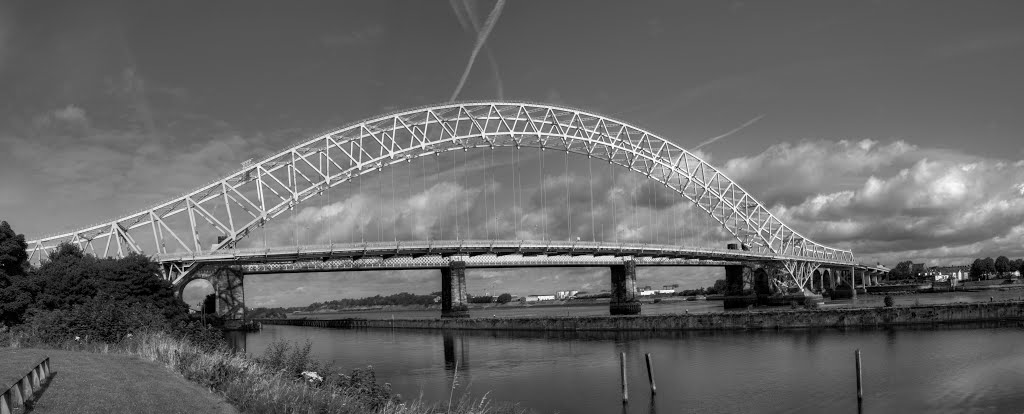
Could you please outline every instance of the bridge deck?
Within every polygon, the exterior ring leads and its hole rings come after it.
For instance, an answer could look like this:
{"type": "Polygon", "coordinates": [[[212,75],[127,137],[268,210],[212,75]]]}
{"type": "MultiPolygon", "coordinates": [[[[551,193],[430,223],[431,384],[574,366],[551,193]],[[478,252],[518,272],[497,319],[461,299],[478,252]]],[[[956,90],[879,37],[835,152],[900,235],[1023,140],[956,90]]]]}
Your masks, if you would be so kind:
{"type": "Polygon", "coordinates": [[[812,261],[825,265],[840,266],[861,266],[851,262],[739,250],[686,247],[671,245],[589,242],[530,241],[447,240],[443,241],[365,243],[247,249],[230,249],[200,254],[161,255],[154,258],[163,263],[213,263],[246,265],[247,273],[265,273],[332,270],[436,268],[445,267],[452,260],[466,261],[466,267],[607,266],[622,262],[625,258],[631,258],[640,266],[718,266],[753,261],[776,261],[789,260],[812,261]]]}

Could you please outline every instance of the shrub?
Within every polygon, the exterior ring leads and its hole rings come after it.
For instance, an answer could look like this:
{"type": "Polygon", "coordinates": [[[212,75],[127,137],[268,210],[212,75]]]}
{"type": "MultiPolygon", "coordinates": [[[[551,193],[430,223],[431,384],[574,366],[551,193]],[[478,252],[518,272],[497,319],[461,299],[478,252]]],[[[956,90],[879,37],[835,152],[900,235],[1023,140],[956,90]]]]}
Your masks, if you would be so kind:
{"type": "Polygon", "coordinates": [[[894,298],[890,295],[886,295],[884,298],[884,306],[887,307],[893,307],[894,305],[894,298]]]}

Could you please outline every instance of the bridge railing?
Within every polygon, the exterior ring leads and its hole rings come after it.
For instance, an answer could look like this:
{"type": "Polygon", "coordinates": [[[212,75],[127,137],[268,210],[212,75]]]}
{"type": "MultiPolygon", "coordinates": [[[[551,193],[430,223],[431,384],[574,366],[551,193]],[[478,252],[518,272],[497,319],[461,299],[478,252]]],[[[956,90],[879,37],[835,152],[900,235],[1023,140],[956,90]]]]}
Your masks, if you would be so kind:
{"type": "Polygon", "coordinates": [[[566,255],[639,256],[695,256],[758,260],[796,260],[848,265],[854,263],[825,259],[811,259],[802,256],[784,255],[741,250],[682,246],[661,244],[612,242],[529,240],[432,240],[424,241],[373,242],[233,249],[226,249],[205,253],[166,254],[154,256],[157,261],[168,262],[248,260],[265,257],[269,260],[280,260],[321,255],[326,258],[330,257],[423,255],[432,254],[451,256],[489,254],[541,254],[566,255]]]}

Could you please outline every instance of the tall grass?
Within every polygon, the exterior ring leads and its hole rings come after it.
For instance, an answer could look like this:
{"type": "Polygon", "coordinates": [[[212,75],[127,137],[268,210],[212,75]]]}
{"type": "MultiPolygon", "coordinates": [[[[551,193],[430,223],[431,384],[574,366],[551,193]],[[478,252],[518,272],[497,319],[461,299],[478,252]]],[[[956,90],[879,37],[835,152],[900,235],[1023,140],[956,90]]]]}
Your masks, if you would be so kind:
{"type": "MultiPolygon", "coordinates": [[[[310,357],[310,343],[300,346],[282,342],[272,343],[263,357],[252,357],[223,348],[209,348],[163,332],[137,334],[115,343],[90,342],[80,339],[49,345],[57,348],[89,352],[130,354],[165,365],[185,378],[224,396],[235,407],[246,413],[326,413],[435,414],[443,413],[470,414],[520,414],[528,411],[512,404],[492,402],[485,396],[479,399],[464,395],[456,401],[428,402],[421,398],[404,403],[392,394],[389,386],[377,384],[372,369],[356,369],[348,376],[329,365],[320,365],[310,357]],[[299,375],[301,371],[316,370],[323,381],[312,381],[299,375]]],[[[33,346],[37,344],[24,334],[0,333],[0,346],[11,347],[33,346]]]]}

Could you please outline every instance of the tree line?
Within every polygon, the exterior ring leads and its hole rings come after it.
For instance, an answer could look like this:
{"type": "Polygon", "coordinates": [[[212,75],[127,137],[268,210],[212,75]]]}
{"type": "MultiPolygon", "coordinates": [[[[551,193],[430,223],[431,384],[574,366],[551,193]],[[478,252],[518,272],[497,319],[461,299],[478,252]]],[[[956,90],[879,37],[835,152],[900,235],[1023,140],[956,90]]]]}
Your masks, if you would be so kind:
{"type": "Polygon", "coordinates": [[[187,305],[174,295],[171,283],[161,278],[159,265],[146,256],[133,253],[123,258],[100,258],[86,254],[76,245],[62,244],[48,254],[37,268],[28,263],[27,244],[23,235],[17,234],[6,221],[1,221],[0,227],[0,330],[19,329],[32,332],[42,341],[56,343],[74,338],[111,342],[119,341],[128,334],[144,330],[203,335],[206,328],[197,320],[189,315],[187,305]]]}
{"type": "Polygon", "coordinates": [[[981,279],[993,274],[1000,278],[1011,274],[1016,271],[1020,275],[1024,275],[1024,259],[1016,259],[1012,260],[1005,256],[1000,256],[995,259],[988,257],[983,259],[978,258],[973,261],[970,267],[969,274],[971,279],[981,279]]]}
{"type": "MultiPolygon", "coordinates": [[[[969,278],[979,280],[994,275],[1001,278],[1011,276],[1015,271],[1020,275],[1024,275],[1024,259],[1010,259],[1005,256],[999,256],[994,259],[990,257],[982,258],[976,258],[970,266],[969,273],[969,278]]],[[[908,260],[900,262],[890,271],[890,279],[907,279],[917,276],[912,274],[913,262],[908,260]]]]}

